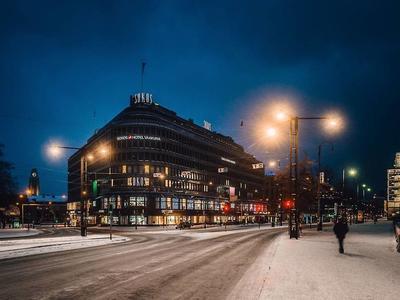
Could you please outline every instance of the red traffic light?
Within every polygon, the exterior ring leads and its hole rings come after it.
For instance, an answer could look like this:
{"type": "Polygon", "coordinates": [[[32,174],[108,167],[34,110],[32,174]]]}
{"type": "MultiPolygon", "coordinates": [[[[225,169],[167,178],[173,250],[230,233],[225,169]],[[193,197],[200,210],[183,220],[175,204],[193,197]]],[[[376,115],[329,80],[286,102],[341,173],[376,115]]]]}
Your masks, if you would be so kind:
{"type": "Polygon", "coordinates": [[[283,203],[283,208],[286,209],[290,209],[294,208],[294,201],[290,199],[286,199],[288,200],[284,200],[283,203]]]}
{"type": "Polygon", "coordinates": [[[231,207],[230,208],[230,203],[228,202],[227,201],[224,205],[223,210],[225,213],[229,212],[229,211],[231,207]]]}

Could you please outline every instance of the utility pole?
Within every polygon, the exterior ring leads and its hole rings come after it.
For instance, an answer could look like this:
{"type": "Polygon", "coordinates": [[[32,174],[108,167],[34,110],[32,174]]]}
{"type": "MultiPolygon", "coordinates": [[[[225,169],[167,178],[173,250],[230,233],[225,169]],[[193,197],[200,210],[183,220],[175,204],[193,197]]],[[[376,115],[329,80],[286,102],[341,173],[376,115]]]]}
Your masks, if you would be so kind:
{"type": "Polygon", "coordinates": [[[290,120],[290,145],[289,178],[290,190],[291,196],[294,202],[294,209],[290,211],[289,224],[289,236],[297,239],[299,235],[298,204],[298,131],[299,117],[292,117],[290,120]]]}

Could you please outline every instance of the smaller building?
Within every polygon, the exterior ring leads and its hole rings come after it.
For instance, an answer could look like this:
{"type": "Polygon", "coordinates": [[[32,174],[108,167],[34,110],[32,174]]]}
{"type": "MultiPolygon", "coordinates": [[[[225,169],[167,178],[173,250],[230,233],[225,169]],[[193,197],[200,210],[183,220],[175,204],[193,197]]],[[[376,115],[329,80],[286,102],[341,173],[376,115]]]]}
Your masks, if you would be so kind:
{"type": "Polygon", "coordinates": [[[60,196],[54,195],[44,194],[39,195],[35,195],[27,197],[25,202],[21,203],[21,222],[25,224],[29,223],[40,224],[62,224],[68,222],[66,218],[67,198],[65,195],[60,196]]]}
{"type": "Polygon", "coordinates": [[[385,204],[385,211],[388,218],[391,218],[395,214],[400,212],[400,152],[398,152],[395,157],[394,168],[387,170],[387,200],[385,204]]]}

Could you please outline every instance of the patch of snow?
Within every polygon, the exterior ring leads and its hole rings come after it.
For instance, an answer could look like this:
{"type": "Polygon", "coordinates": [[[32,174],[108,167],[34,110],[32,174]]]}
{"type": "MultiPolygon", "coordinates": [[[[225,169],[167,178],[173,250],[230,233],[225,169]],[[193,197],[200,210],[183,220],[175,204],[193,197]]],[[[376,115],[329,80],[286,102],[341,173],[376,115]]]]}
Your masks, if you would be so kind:
{"type": "Polygon", "coordinates": [[[93,234],[86,237],[76,236],[46,238],[24,239],[0,241],[0,259],[13,258],[24,256],[63,251],[104,245],[124,242],[129,240],[129,238],[114,235],[112,240],[109,239],[109,235],[103,234],[93,234]]]}

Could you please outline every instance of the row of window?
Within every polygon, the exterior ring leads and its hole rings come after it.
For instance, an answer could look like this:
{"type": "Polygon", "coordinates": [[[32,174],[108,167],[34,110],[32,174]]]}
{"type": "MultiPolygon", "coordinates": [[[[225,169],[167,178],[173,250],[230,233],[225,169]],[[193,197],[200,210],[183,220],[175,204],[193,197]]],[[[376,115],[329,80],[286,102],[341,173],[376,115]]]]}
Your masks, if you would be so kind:
{"type": "MultiPolygon", "coordinates": [[[[155,208],[163,210],[205,210],[222,211],[227,203],[219,201],[200,199],[169,197],[155,197],[155,208]]],[[[111,207],[114,209],[118,209],[132,207],[145,207],[148,205],[146,196],[131,196],[123,200],[119,195],[101,199],[101,209],[107,209],[111,207]]],[[[238,205],[238,209],[244,212],[263,212],[267,211],[267,207],[265,204],[249,203],[243,203],[238,205]]],[[[230,208],[235,210],[235,203],[230,203],[230,208]]]]}

